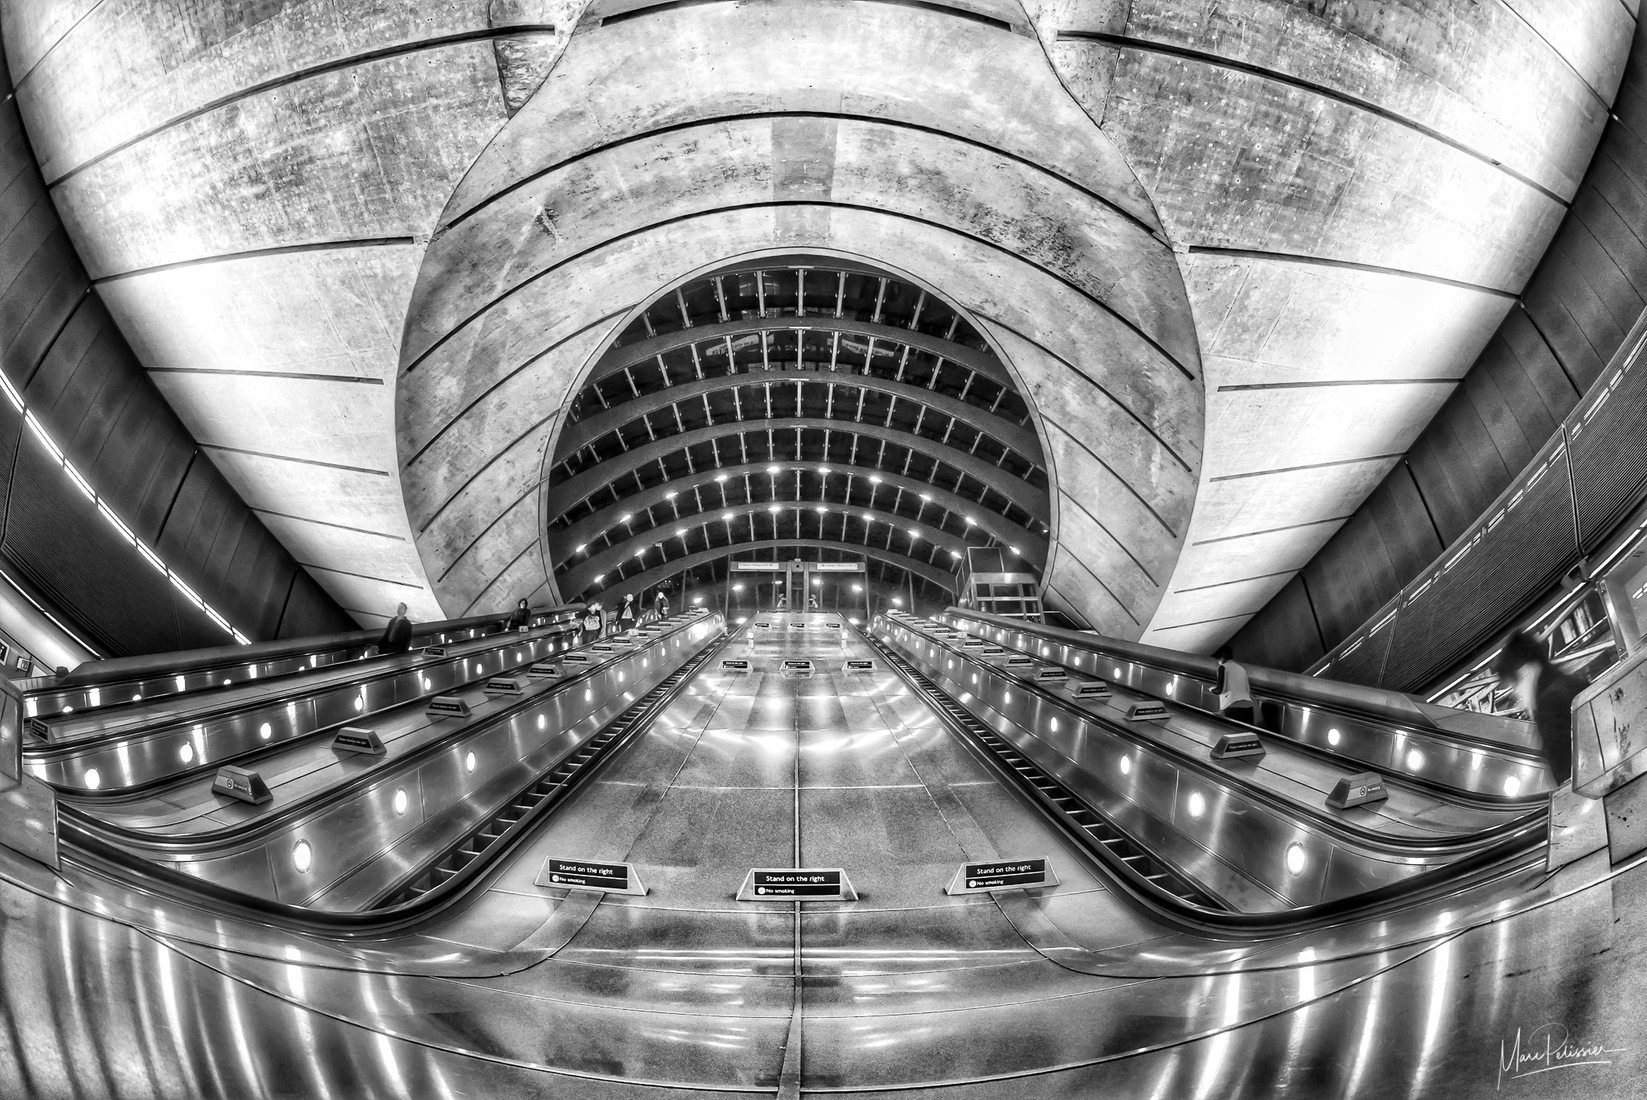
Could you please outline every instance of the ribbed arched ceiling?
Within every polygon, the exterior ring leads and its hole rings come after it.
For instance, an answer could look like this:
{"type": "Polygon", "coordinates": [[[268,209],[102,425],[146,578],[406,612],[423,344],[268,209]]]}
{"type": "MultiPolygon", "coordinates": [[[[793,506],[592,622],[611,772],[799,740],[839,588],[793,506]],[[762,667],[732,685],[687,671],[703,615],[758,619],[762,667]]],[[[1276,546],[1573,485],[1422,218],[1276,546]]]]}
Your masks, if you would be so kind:
{"type": "Polygon", "coordinates": [[[259,5],[179,5],[169,0],[42,0],[0,8],[18,103],[55,204],[106,305],[203,450],[320,583],[364,622],[407,600],[420,617],[581,593],[599,572],[637,585],[725,557],[716,539],[762,537],[809,555],[873,548],[888,580],[942,566],[954,539],[1016,545],[1043,574],[1047,604],[1106,632],[1191,649],[1217,644],[1264,604],[1356,509],[1457,385],[1542,256],[1604,127],[1635,24],[1618,0],[1300,4],[1276,0],[764,0],[757,2],[280,0],[259,5]],[[724,309],[714,292],[741,294],[754,271],[771,271],[775,309],[724,309]],[[898,312],[874,315],[881,277],[898,312]],[[744,385],[758,355],[772,385],[744,385]]]}
{"type": "MultiPolygon", "coordinates": [[[[967,546],[1000,546],[1037,578],[1045,562],[1049,527],[1048,476],[1028,404],[975,326],[938,295],[883,271],[826,257],[795,256],[738,264],[695,277],[649,303],[600,356],[571,404],[547,470],[545,560],[556,563],[555,579],[562,594],[592,597],[610,586],[630,586],[640,574],[667,579],[672,564],[692,569],[723,555],[804,544],[852,546],[869,558],[924,590],[964,559],[967,546]]],[[[947,583],[928,598],[949,599],[947,583]]]]}

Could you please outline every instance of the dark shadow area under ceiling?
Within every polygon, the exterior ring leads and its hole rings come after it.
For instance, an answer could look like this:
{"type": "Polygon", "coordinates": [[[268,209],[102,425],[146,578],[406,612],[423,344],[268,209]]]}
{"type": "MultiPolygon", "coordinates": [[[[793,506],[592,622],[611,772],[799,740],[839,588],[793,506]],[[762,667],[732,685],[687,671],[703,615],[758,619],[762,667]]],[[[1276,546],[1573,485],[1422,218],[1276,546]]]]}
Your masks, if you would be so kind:
{"type": "Polygon", "coordinates": [[[697,584],[726,576],[725,559],[736,553],[781,549],[786,557],[828,561],[867,555],[871,585],[909,592],[918,603],[948,603],[967,546],[1001,546],[1039,577],[1046,560],[1050,513],[1046,464],[1029,409],[1006,367],[971,322],[934,292],[872,267],[835,258],[797,255],[731,265],[693,279],[652,301],[602,354],[575,398],[548,471],[547,544],[559,589],[567,598],[592,597],[615,586],[635,592],[690,576],[697,584]]]}

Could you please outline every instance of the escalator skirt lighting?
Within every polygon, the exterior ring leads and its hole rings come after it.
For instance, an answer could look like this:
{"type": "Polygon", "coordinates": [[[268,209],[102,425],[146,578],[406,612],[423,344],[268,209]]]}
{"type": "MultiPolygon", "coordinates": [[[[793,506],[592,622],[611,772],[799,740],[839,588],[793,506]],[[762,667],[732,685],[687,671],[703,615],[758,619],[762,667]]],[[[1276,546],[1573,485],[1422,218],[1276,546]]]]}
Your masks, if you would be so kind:
{"type": "Polygon", "coordinates": [[[265,781],[258,772],[229,765],[219,767],[211,788],[213,794],[232,798],[252,804],[260,804],[272,800],[272,794],[265,781]]]}

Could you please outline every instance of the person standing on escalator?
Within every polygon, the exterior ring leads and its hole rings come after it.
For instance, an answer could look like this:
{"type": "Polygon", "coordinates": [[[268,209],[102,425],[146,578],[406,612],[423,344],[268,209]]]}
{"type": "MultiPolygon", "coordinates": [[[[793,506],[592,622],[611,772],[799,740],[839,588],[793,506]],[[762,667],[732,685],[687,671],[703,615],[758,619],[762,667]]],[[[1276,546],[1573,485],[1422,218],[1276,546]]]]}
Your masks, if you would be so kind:
{"type": "Polygon", "coordinates": [[[412,637],[412,625],[407,615],[407,605],[401,602],[397,607],[395,614],[388,622],[378,643],[379,654],[402,654],[409,651],[412,637]]]}
{"type": "Polygon", "coordinates": [[[1219,648],[1212,656],[1219,662],[1217,678],[1214,689],[1218,695],[1220,713],[1234,720],[1249,724],[1253,722],[1255,710],[1247,673],[1244,667],[1233,660],[1233,651],[1226,645],[1219,648]]]}
{"type": "Polygon", "coordinates": [[[1519,702],[1529,713],[1553,780],[1558,786],[1570,780],[1572,768],[1572,745],[1571,712],[1573,700],[1587,685],[1583,680],[1564,672],[1548,658],[1544,645],[1529,633],[1518,631],[1507,638],[1492,667],[1501,685],[1513,691],[1519,702]]]}

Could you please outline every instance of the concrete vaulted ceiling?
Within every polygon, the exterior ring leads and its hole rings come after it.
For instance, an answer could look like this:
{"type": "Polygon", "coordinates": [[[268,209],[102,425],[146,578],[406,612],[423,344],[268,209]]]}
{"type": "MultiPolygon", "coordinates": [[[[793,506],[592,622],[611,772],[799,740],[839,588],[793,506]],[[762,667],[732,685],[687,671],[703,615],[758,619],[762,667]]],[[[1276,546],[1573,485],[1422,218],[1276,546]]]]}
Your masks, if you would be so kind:
{"type": "Polygon", "coordinates": [[[196,11],[161,0],[67,0],[0,7],[18,102],[51,192],[104,300],[200,445],[318,581],[364,622],[406,600],[420,617],[580,593],[621,562],[626,586],[724,557],[728,510],[757,522],[782,495],[794,519],[740,534],[808,553],[863,547],[940,585],[950,549],[989,540],[1018,547],[1045,578],[1048,604],[1103,631],[1194,650],[1228,637],[1312,556],[1415,439],[1510,307],[1564,213],[1604,125],[1634,27],[1617,0],[1302,5],[1274,0],[973,0],[915,5],[864,0],[667,4],[531,0],[430,4],[320,0],[196,11]],[[786,288],[804,267],[817,285],[892,286],[902,309],[878,317],[864,294],[729,309],[712,299],[715,272],[765,272],[786,288]],[[898,453],[957,460],[926,491],[898,453]],[[767,427],[742,388],[769,382],[787,394],[767,427]],[[1006,413],[959,391],[971,375],[1004,396],[1006,413]],[[910,317],[927,300],[970,339],[910,317]],[[897,342],[922,373],[861,349],[897,342]],[[880,418],[844,416],[835,396],[850,392],[880,418]],[[975,438],[994,473],[961,469],[975,438]],[[776,461],[796,478],[778,494],[763,470],[776,461]],[[735,500],[704,462],[738,478],[735,500]],[[636,383],[621,393],[601,387],[627,370],[636,383]]]}

